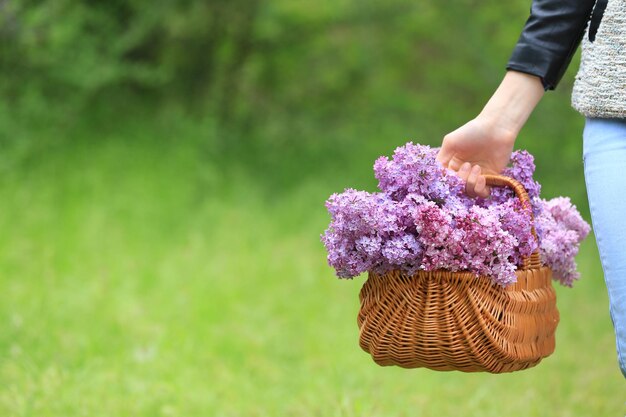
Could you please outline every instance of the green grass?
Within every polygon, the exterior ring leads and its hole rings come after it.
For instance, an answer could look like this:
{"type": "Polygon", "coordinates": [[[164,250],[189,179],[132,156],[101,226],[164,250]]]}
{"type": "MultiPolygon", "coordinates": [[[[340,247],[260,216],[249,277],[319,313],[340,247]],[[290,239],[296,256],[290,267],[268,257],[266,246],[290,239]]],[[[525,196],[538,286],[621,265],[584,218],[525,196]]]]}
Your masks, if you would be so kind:
{"type": "Polygon", "coordinates": [[[327,265],[319,237],[328,220],[322,203],[329,194],[350,183],[370,166],[354,164],[347,172],[303,175],[294,172],[296,186],[284,189],[267,180],[278,167],[259,167],[255,175],[234,163],[223,163],[198,125],[169,131],[157,126],[149,131],[108,129],[62,140],[47,132],[48,138],[3,161],[0,187],[0,416],[399,416],[623,416],[626,412],[626,389],[617,365],[605,287],[593,240],[588,239],[578,257],[583,278],[573,289],[558,288],[561,321],[557,334],[557,351],[534,369],[507,375],[449,373],[377,367],[359,347],[356,321],[358,293],[364,277],[340,282],[327,265]]]}

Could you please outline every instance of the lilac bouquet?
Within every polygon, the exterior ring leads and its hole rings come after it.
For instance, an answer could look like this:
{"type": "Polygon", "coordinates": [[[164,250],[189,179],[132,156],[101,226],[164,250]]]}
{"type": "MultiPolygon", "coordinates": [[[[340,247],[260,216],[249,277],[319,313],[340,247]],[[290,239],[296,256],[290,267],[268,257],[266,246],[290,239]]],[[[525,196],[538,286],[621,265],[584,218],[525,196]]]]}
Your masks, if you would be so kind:
{"type": "Polygon", "coordinates": [[[549,201],[539,198],[540,186],[533,178],[535,166],[533,157],[526,151],[513,152],[510,166],[502,173],[522,183],[528,192],[532,207],[524,207],[511,189],[494,187],[489,198],[470,198],[464,192],[464,183],[459,177],[436,161],[438,149],[410,143],[396,149],[392,159],[381,157],[373,165],[380,192],[371,193],[349,189],[340,194],[332,194],[325,204],[332,218],[329,227],[321,237],[328,253],[328,261],[340,278],[351,278],[365,271],[386,272],[397,268],[410,273],[443,269],[450,271],[466,271],[491,277],[494,282],[504,286],[516,282],[515,272],[525,258],[538,248],[544,264],[552,268],[555,278],[568,287],[579,277],[574,259],[581,241],[588,235],[590,228],[567,198],[560,197],[549,201]],[[531,231],[532,215],[539,242],[534,238],[531,231]]]}

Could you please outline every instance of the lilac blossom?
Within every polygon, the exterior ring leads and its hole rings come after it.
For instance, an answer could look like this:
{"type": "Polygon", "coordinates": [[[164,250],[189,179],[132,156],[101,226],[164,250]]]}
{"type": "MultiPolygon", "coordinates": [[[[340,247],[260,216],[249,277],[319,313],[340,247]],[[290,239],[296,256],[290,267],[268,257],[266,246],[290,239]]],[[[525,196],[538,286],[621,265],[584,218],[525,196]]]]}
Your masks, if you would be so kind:
{"type": "Polygon", "coordinates": [[[399,218],[396,212],[396,203],[383,194],[378,193],[372,194],[362,191],[347,189],[344,193],[334,194],[328,199],[326,206],[332,218],[331,224],[322,238],[328,252],[328,263],[335,268],[339,277],[349,278],[376,267],[381,261],[381,252],[383,239],[387,239],[395,233],[400,233],[403,229],[399,222],[399,218]]]}
{"type": "Polygon", "coordinates": [[[420,243],[413,234],[403,234],[386,241],[382,249],[382,254],[386,262],[385,264],[378,266],[384,271],[388,269],[402,269],[409,273],[413,273],[420,269],[422,254],[422,248],[420,243]]]}
{"type": "Polygon", "coordinates": [[[436,159],[437,149],[422,145],[415,145],[410,142],[403,146],[396,149],[391,160],[383,156],[376,160],[374,166],[375,176],[379,182],[379,189],[400,202],[408,193],[414,193],[422,196],[430,200],[445,200],[451,195],[459,194],[463,187],[463,181],[451,172],[443,167],[436,159]]]}
{"type": "Polygon", "coordinates": [[[451,236],[453,230],[452,223],[453,219],[452,216],[432,202],[429,202],[420,206],[417,211],[415,219],[416,226],[416,230],[423,248],[423,257],[422,266],[424,270],[432,270],[443,269],[458,270],[458,266],[454,261],[455,254],[459,252],[459,243],[451,236]]]}
{"type": "Polygon", "coordinates": [[[341,278],[350,278],[366,271],[385,272],[396,268],[412,274],[419,270],[469,271],[477,275],[487,275],[496,283],[504,286],[516,281],[515,271],[531,253],[539,249],[544,263],[553,269],[555,278],[565,285],[570,285],[578,276],[574,260],[579,244],[589,234],[589,226],[567,198],[559,198],[548,201],[539,198],[540,186],[533,178],[535,166],[532,155],[525,151],[517,151],[512,154],[511,165],[503,173],[522,183],[527,190],[532,204],[524,206],[509,188],[494,187],[490,199],[472,199],[464,193],[463,181],[436,161],[437,149],[411,143],[396,149],[392,158],[381,157],[374,163],[374,170],[381,192],[371,193],[349,189],[340,194],[333,194],[325,204],[332,218],[329,227],[321,237],[328,253],[328,261],[341,278]],[[531,207],[539,243],[532,234],[531,207]]]}
{"type": "Polygon", "coordinates": [[[509,262],[509,258],[514,256],[518,242],[515,236],[503,229],[497,211],[474,206],[469,210],[468,215],[457,224],[458,229],[465,231],[464,247],[467,254],[470,271],[474,271],[482,275],[490,275],[494,281],[502,285],[506,285],[515,282],[516,278],[515,274],[516,264],[509,262]]]}
{"type": "Polygon", "coordinates": [[[511,257],[511,261],[516,265],[522,265],[523,259],[530,256],[538,247],[538,243],[532,233],[532,225],[530,208],[523,205],[519,199],[514,198],[492,207],[497,215],[501,224],[502,229],[517,239],[516,249],[511,257]]]}
{"type": "Polygon", "coordinates": [[[563,197],[558,197],[548,201],[539,199],[537,201],[541,206],[541,211],[535,221],[537,232],[540,237],[540,252],[542,261],[552,269],[554,278],[560,281],[563,285],[572,286],[573,282],[578,279],[580,275],[574,258],[578,252],[580,242],[586,238],[590,231],[590,227],[582,218],[576,208],[571,202],[569,198],[563,197]]]}
{"type": "MultiPolygon", "coordinates": [[[[541,185],[534,180],[533,176],[535,169],[534,158],[531,154],[524,150],[518,150],[511,153],[510,166],[503,170],[502,175],[507,176],[516,180],[521,183],[527,192],[532,203],[538,198],[541,190],[541,185]]],[[[491,202],[501,203],[513,199],[515,195],[512,189],[504,187],[496,187],[491,190],[491,202]]],[[[533,214],[537,215],[540,209],[537,205],[533,204],[533,214]]]]}

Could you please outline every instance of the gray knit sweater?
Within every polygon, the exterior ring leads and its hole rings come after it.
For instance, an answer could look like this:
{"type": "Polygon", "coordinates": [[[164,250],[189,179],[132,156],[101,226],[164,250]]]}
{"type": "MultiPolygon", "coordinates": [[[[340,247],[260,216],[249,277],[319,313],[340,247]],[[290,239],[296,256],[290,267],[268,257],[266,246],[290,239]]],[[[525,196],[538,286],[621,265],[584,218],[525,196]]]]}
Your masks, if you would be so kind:
{"type": "Polygon", "coordinates": [[[572,106],[582,114],[588,117],[601,118],[626,118],[626,0],[608,0],[607,5],[594,42],[590,42],[587,31],[583,38],[581,64],[575,80],[572,97],[572,106]]]}

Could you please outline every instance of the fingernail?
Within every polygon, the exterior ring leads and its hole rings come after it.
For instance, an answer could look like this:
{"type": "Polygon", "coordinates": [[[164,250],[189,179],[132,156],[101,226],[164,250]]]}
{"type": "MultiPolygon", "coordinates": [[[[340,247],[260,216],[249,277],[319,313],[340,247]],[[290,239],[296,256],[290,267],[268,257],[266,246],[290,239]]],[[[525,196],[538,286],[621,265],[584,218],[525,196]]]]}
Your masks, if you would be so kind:
{"type": "Polygon", "coordinates": [[[470,170],[471,165],[467,162],[466,162],[462,164],[459,170],[459,172],[466,172],[470,170]]]}
{"type": "Polygon", "coordinates": [[[472,168],[471,172],[474,174],[479,174],[481,170],[480,166],[478,165],[474,165],[472,168]]]}

